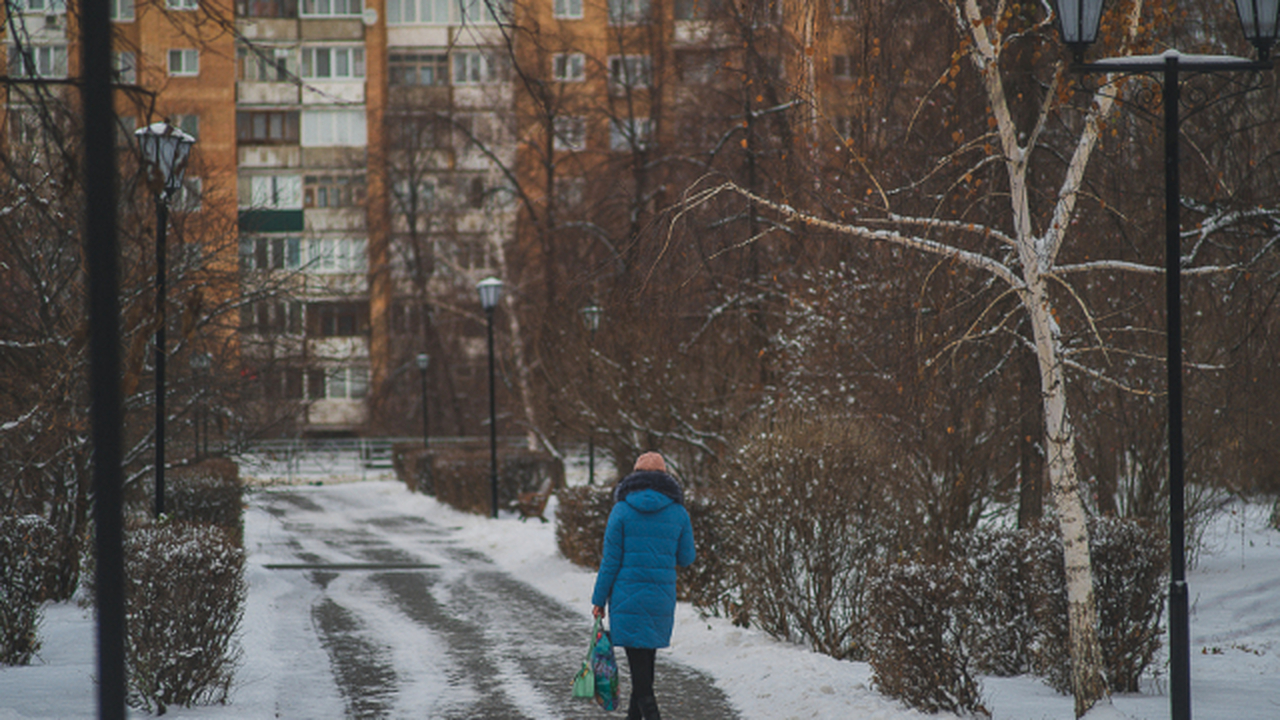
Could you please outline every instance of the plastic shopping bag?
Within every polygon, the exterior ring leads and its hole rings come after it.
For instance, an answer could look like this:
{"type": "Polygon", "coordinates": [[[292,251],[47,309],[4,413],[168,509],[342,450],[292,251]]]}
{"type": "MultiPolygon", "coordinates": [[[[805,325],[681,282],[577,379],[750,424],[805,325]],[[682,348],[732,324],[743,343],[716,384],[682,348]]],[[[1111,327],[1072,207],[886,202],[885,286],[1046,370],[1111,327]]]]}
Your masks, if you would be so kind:
{"type": "Polygon", "coordinates": [[[617,708],[619,693],[619,674],[613,646],[609,632],[603,628],[602,621],[597,617],[594,629],[590,663],[594,678],[595,699],[604,710],[611,711],[617,708]]]}
{"type": "Polygon", "coordinates": [[[594,653],[597,634],[600,628],[600,620],[596,619],[596,629],[592,633],[586,656],[579,671],[573,680],[572,691],[572,697],[590,699],[595,697],[595,677],[591,663],[594,653]]]}

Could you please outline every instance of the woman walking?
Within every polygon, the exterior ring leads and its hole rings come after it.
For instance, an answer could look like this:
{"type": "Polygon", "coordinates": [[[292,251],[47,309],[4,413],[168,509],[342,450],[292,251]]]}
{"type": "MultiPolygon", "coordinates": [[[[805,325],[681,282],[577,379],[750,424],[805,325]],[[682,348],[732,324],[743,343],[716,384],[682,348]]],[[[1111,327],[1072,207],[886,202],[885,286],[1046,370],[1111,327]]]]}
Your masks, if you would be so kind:
{"type": "Polygon", "coordinates": [[[625,648],[633,688],[626,720],[661,720],[654,692],[654,668],[656,649],[670,646],[676,600],[676,567],[691,565],[696,555],[690,518],[683,504],[683,491],[677,480],[667,473],[664,458],[656,452],[646,452],[637,459],[633,471],[620,482],[615,490],[615,504],[609,516],[604,540],[603,555],[592,598],[594,616],[603,617],[607,605],[611,618],[610,627],[613,644],[625,648]]]}

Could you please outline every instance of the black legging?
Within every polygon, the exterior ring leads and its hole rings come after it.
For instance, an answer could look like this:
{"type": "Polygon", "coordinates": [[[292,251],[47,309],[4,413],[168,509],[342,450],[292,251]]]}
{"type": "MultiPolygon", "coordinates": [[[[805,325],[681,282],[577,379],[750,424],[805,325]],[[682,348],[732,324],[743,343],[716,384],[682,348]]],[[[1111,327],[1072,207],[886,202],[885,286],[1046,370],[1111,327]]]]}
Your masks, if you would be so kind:
{"type": "Polygon", "coordinates": [[[656,650],[652,649],[627,647],[625,650],[631,675],[632,685],[632,696],[637,699],[650,697],[654,697],[654,682],[656,650]]]}

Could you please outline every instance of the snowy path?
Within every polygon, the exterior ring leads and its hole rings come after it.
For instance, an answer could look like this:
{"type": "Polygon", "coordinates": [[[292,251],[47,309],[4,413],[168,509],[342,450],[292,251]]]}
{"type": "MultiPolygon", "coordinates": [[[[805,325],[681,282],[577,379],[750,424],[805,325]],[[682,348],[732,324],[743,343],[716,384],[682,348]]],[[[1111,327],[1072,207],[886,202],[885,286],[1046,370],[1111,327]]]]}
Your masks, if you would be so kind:
{"type": "MultiPolygon", "coordinates": [[[[310,596],[310,624],[315,643],[300,643],[298,638],[276,638],[271,644],[292,653],[324,651],[331,671],[330,690],[292,685],[293,697],[277,683],[276,707],[287,717],[314,712],[357,718],[530,718],[605,717],[595,706],[569,698],[569,682],[585,649],[588,628],[581,615],[497,569],[486,557],[450,538],[454,530],[402,512],[382,494],[353,491],[353,486],[265,491],[254,497],[250,513],[250,579],[261,578],[270,595],[310,596]],[[324,696],[342,704],[324,713],[324,696]]],[[[668,717],[733,718],[737,716],[707,676],[660,658],[659,679],[662,706],[668,717]]],[[[276,604],[281,612],[298,613],[296,601],[276,604]]],[[[266,626],[290,628],[289,618],[279,618],[266,626]]]]}

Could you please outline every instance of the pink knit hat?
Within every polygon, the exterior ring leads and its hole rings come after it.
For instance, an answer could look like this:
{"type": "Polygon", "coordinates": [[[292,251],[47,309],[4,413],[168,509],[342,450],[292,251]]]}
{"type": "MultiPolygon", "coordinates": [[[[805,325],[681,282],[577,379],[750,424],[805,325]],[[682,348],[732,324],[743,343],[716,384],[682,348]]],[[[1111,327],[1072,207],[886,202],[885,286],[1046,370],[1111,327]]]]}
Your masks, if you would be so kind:
{"type": "Polygon", "coordinates": [[[650,451],[640,455],[635,464],[634,471],[647,471],[666,472],[667,468],[664,459],[659,453],[650,451]]]}

